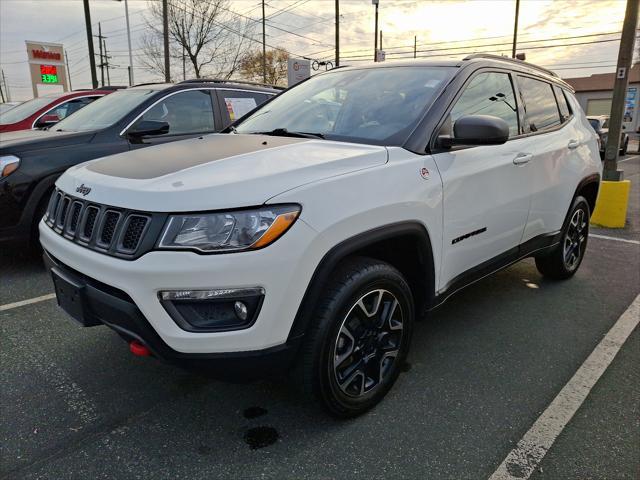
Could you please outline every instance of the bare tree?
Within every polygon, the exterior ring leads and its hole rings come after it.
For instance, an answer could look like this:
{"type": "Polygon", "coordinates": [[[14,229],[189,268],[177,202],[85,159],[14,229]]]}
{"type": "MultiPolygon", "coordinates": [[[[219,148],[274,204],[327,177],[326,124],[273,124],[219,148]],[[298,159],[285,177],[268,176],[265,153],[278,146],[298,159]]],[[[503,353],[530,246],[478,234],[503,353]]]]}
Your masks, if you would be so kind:
{"type": "MultiPolygon", "coordinates": [[[[248,19],[244,21],[230,9],[228,0],[169,0],[168,5],[168,15],[170,46],[171,68],[175,77],[179,77],[175,72],[182,72],[182,54],[183,50],[190,70],[197,79],[206,76],[229,79],[237,70],[242,52],[250,41],[250,35],[255,22],[248,19]]],[[[157,1],[149,1],[149,16],[145,19],[149,30],[143,37],[140,46],[145,55],[140,60],[147,69],[164,74],[164,68],[162,38],[162,4],[157,1]]]]}
{"type": "MultiPolygon", "coordinates": [[[[274,49],[266,51],[266,80],[268,84],[276,85],[287,78],[287,67],[289,56],[288,52],[282,49],[274,49]]],[[[242,56],[239,66],[239,73],[244,77],[250,80],[259,81],[263,81],[263,76],[262,59],[263,55],[261,50],[259,51],[251,51],[242,56]]]]}

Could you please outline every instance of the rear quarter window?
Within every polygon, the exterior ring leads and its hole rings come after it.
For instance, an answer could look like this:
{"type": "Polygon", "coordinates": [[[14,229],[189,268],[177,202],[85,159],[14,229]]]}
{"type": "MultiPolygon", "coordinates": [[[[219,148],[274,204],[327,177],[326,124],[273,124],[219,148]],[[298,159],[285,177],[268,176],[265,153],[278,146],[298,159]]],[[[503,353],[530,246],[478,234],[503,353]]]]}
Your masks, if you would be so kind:
{"type": "Polygon", "coordinates": [[[561,121],[558,105],[550,83],[528,77],[518,76],[518,82],[526,117],[525,124],[525,132],[536,132],[551,128],[560,125],[561,121]]]}
{"type": "Polygon", "coordinates": [[[562,121],[568,120],[571,115],[570,107],[569,107],[565,92],[564,93],[563,89],[555,85],[553,87],[556,97],[562,121]]]}

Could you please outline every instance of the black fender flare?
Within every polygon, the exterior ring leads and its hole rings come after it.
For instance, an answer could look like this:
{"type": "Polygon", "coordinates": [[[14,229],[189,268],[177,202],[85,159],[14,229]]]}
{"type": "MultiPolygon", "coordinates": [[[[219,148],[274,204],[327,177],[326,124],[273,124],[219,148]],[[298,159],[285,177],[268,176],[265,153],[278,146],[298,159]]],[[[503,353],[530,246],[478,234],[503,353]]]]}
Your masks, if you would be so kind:
{"type": "Polygon", "coordinates": [[[289,333],[287,344],[294,344],[299,342],[307,330],[311,321],[314,307],[320,298],[324,285],[329,278],[331,273],[343,259],[367,247],[382,241],[408,236],[416,238],[420,247],[418,260],[426,272],[426,285],[425,300],[428,305],[432,304],[435,297],[435,274],[431,240],[427,230],[423,224],[417,221],[407,221],[390,224],[366,231],[342,241],[327,252],[317,266],[307,287],[298,309],[289,333]]]}

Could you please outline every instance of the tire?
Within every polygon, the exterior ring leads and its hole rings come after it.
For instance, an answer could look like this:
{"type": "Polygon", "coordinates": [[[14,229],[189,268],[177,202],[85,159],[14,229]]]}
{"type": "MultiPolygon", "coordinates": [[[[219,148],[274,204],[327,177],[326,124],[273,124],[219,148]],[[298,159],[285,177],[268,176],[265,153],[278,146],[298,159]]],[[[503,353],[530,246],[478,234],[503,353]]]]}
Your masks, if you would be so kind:
{"type": "Polygon", "coordinates": [[[620,151],[620,155],[625,155],[627,154],[628,148],[629,138],[627,137],[623,145],[623,147],[620,151]]]}
{"type": "Polygon", "coordinates": [[[539,272],[547,278],[558,280],[568,279],[576,273],[584,257],[588,240],[590,209],[589,204],[583,196],[577,196],[574,200],[561,234],[561,242],[549,253],[535,258],[536,266],[539,272]]]}
{"type": "Polygon", "coordinates": [[[314,311],[311,326],[306,335],[294,374],[295,380],[307,396],[318,402],[334,416],[344,418],[360,415],[379,403],[391,388],[399,375],[410,346],[414,317],[414,305],[410,288],[401,273],[391,265],[377,260],[361,257],[346,260],[332,275],[314,311]]]}
{"type": "Polygon", "coordinates": [[[29,241],[30,250],[34,256],[38,256],[42,255],[42,247],[39,240],[39,231],[38,226],[42,218],[45,214],[48,206],[52,191],[48,191],[42,198],[34,211],[29,241]]]}

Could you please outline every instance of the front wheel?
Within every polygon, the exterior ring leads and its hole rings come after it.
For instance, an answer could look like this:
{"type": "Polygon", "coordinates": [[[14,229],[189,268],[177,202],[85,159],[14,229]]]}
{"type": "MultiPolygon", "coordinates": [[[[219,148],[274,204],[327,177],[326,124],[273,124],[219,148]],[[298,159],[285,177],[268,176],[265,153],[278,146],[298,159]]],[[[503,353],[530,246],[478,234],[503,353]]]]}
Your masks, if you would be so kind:
{"type": "Polygon", "coordinates": [[[310,394],[335,416],[346,418],[356,416],[363,413],[380,402],[396,381],[406,357],[411,339],[414,316],[413,300],[410,289],[400,272],[389,264],[368,258],[355,258],[346,262],[334,275],[315,311],[312,326],[306,337],[301,361],[298,366],[299,378],[305,391],[310,394]]]}
{"type": "Polygon", "coordinates": [[[588,239],[590,212],[589,204],[583,196],[577,196],[572,205],[566,224],[563,229],[560,243],[549,253],[536,257],[536,267],[542,275],[554,279],[567,279],[574,275],[578,269],[584,257],[588,239]]]}

